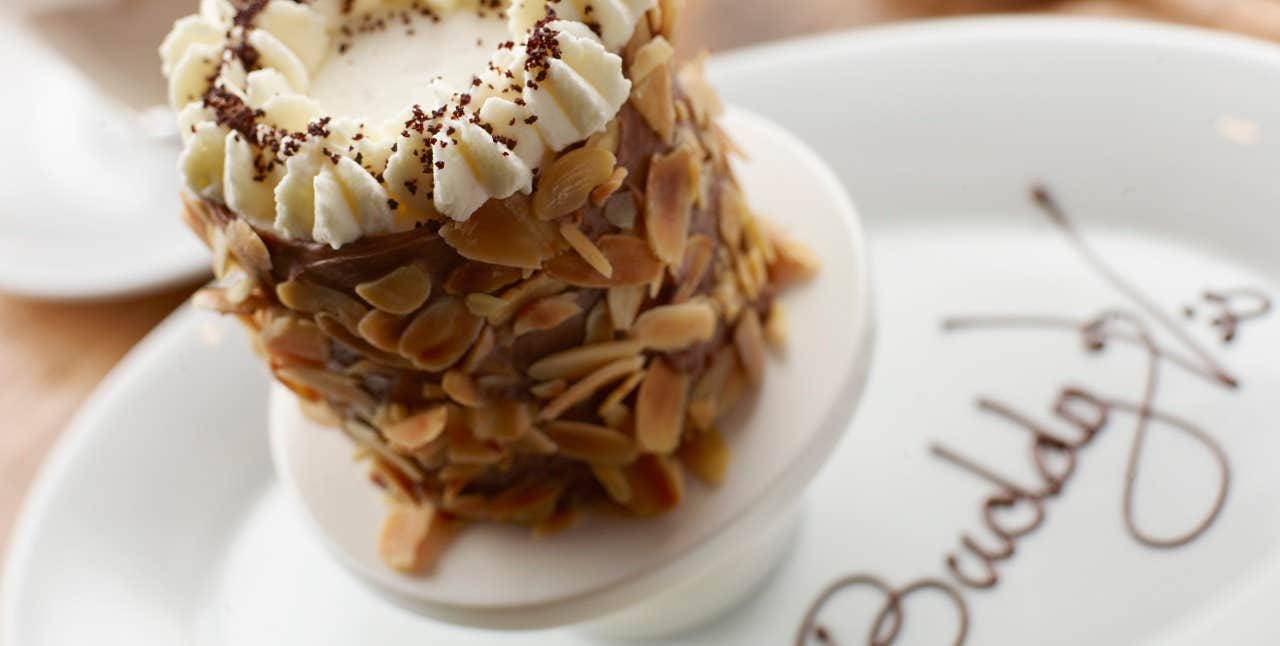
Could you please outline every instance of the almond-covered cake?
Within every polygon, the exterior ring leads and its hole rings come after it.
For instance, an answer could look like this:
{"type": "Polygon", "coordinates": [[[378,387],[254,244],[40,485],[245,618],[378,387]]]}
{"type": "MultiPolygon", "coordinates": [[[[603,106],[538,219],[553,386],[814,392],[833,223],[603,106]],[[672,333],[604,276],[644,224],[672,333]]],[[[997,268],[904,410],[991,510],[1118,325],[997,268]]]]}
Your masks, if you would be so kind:
{"type": "Polygon", "coordinates": [[[425,571],[448,538],[466,521],[517,523],[543,531],[564,527],[584,508],[610,509],[639,517],[660,514],[681,502],[685,471],[713,485],[725,478],[729,452],[716,424],[747,391],[763,382],[767,342],[779,340],[785,325],[774,294],[817,271],[812,256],[752,214],[727,162],[734,146],[715,123],[721,106],[696,65],[677,69],[671,41],[681,13],[679,0],[204,0],[198,14],[178,21],[160,51],[185,142],[180,161],[189,223],[211,248],[219,283],[197,294],[197,302],[242,319],[276,379],[298,395],[311,418],[342,430],[356,443],[392,504],[380,545],[389,566],[408,572],[425,571]]]}

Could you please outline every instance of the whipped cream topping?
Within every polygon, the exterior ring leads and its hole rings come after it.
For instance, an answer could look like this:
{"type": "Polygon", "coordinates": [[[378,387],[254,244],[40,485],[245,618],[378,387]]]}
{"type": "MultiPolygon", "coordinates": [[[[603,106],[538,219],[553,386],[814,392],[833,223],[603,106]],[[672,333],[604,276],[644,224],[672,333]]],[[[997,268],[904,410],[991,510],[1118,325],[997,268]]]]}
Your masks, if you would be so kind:
{"type": "Polygon", "coordinates": [[[185,143],[179,166],[188,191],[223,204],[255,225],[291,239],[312,240],[338,248],[363,236],[400,232],[442,215],[463,222],[487,201],[532,190],[534,174],[548,156],[603,130],[629,97],[631,86],[616,52],[630,40],[637,23],[658,0],[312,0],[261,0],[233,5],[227,0],[202,0],[198,14],[178,20],[159,50],[185,143]]]}

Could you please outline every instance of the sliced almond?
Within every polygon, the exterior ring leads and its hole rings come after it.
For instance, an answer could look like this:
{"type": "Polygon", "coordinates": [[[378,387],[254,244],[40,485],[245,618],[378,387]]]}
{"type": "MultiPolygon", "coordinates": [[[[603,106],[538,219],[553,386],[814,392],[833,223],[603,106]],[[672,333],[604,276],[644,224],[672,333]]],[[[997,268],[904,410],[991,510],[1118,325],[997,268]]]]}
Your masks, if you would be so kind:
{"type": "Polygon", "coordinates": [[[632,494],[627,507],[637,516],[654,516],[670,510],[679,505],[684,495],[683,473],[678,462],[669,456],[645,455],[625,469],[632,494]]]}
{"type": "Polygon", "coordinates": [[[261,238],[248,223],[238,219],[234,219],[225,227],[226,244],[228,251],[246,267],[259,274],[264,274],[272,270],[272,260],[268,250],[261,238]]]}
{"type": "Polygon", "coordinates": [[[425,505],[398,505],[394,507],[384,522],[379,543],[379,554],[389,567],[407,574],[422,574],[432,570],[445,550],[464,526],[458,521],[446,518],[435,511],[434,507],[425,505]]]}
{"type": "Polygon", "coordinates": [[[645,299],[646,291],[643,286],[631,286],[627,287],[613,287],[608,290],[606,298],[610,314],[614,327],[621,331],[626,331],[630,330],[645,299]]]}
{"type": "Polygon", "coordinates": [[[612,465],[616,466],[630,463],[636,456],[636,447],[631,438],[624,434],[601,426],[577,422],[558,421],[547,424],[544,428],[544,432],[557,446],[561,455],[593,464],[612,465]]]}
{"type": "Polygon", "coordinates": [[[470,261],[461,264],[451,272],[445,283],[445,292],[451,295],[464,295],[472,293],[492,293],[516,282],[521,279],[521,268],[470,261]]]}
{"type": "Polygon", "coordinates": [[[505,312],[510,309],[510,303],[499,297],[488,294],[480,293],[466,295],[466,302],[469,311],[476,316],[486,318],[505,312]]]}
{"type": "Polygon", "coordinates": [[[275,369],[275,377],[285,385],[305,396],[315,397],[321,396],[333,401],[355,406],[361,409],[371,411],[376,407],[376,402],[372,395],[360,388],[354,379],[322,369],[315,369],[294,365],[275,369]]]}
{"type": "Polygon", "coordinates": [[[501,461],[504,456],[503,450],[491,442],[474,438],[467,434],[460,434],[455,437],[451,433],[447,450],[447,457],[451,464],[488,466],[496,464],[501,461]]]}
{"type": "Polygon", "coordinates": [[[393,499],[406,503],[416,503],[419,498],[415,490],[413,481],[390,463],[377,457],[372,457],[370,471],[370,478],[375,484],[386,489],[393,499]]]}
{"type": "Polygon", "coordinates": [[[631,337],[643,344],[646,348],[665,352],[679,351],[710,340],[714,336],[717,324],[716,312],[707,302],[696,301],[682,304],[657,307],[643,312],[636,320],[631,330],[631,337]]]}
{"type": "Polygon", "coordinates": [[[723,113],[724,109],[718,94],[707,80],[705,74],[705,66],[706,58],[705,54],[698,57],[693,61],[682,66],[678,75],[681,87],[684,91],[693,109],[695,119],[698,125],[706,127],[710,125],[714,119],[723,113]]]}
{"type": "Polygon", "coordinates": [[[354,330],[368,309],[359,304],[355,299],[335,290],[310,283],[294,280],[290,280],[277,285],[276,290],[277,296],[284,305],[296,311],[314,314],[329,313],[335,316],[349,329],[354,330]]]}
{"type": "Polygon", "coordinates": [[[759,386],[763,380],[765,357],[765,348],[763,334],[758,316],[754,310],[748,309],[742,313],[734,332],[734,342],[744,373],[752,385],[759,386]]]}
{"type": "Polygon", "coordinates": [[[489,200],[465,222],[451,222],[440,229],[440,234],[460,255],[470,260],[512,267],[536,269],[541,267],[544,261],[554,256],[558,249],[558,236],[554,224],[541,221],[530,214],[524,197],[518,194],[505,200],[489,200]]]}
{"type": "Polygon", "coordinates": [[[771,347],[777,352],[785,351],[788,328],[788,324],[785,310],[781,304],[775,301],[770,308],[767,320],[764,329],[764,337],[771,347]]]}
{"type": "Polygon", "coordinates": [[[608,394],[597,410],[601,416],[605,416],[606,411],[620,407],[623,402],[639,385],[643,380],[645,376],[644,372],[637,371],[628,378],[608,394]]]}
{"type": "Polygon", "coordinates": [[[548,400],[557,396],[564,392],[567,388],[567,383],[563,378],[550,381],[546,381],[530,387],[530,392],[539,399],[548,400]]]}
{"type": "Polygon", "coordinates": [[[773,246],[776,251],[776,258],[769,269],[770,276],[773,282],[781,288],[811,280],[819,273],[821,262],[813,251],[802,243],[794,239],[776,234],[773,238],[773,246]]]}
{"type": "Polygon", "coordinates": [[[647,237],[654,254],[666,265],[678,268],[683,259],[697,186],[699,167],[693,151],[686,146],[668,154],[654,156],[647,181],[645,218],[647,237]]]}
{"type": "Polygon", "coordinates": [[[386,313],[404,315],[412,313],[424,304],[430,295],[432,287],[430,275],[418,264],[410,264],[397,269],[379,279],[358,285],[355,289],[356,293],[372,306],[386,313]]]}
{"type": "Polygon", "coordinates": [[[643,368],[645,359],[641,356],[632,356],[617,360],[602,367],[567,388],[565,392],[546,404],[539,414],[539,418],[543,420],[555,419],[573,407],[585,401],[606,385],[643,368]]]}
{"type": "Polygon", "coordinates": [[[583,312],[577,301],[577,295],[570,293],[540,299],[523,308],[516,317],[514,321],[513,334],[518,337],[530,332],[551,330],[583,312]]]}
{"type": "Polygon", "coordinates": [[[614,327],[606,302],[601,298],[588,314],[585,327],[584,344],[595,344],[615,340],[614,327]]]}
{"type": "Polygon", "coordinates": [[[732,411],[751,389],[751,383],[739,364],[726,382],[720,394],[718,405],[717,418],[723,417],[732,411]]]}
{"type": "Polygon", "coordinates": [[[611,498],[618,503],[625,504],[630,501],[632,494],[630,484],[624,471],[616,466],[592,465],[591,468],[594,476],[611,498]]]}
{"type": "Polygon", "coordinates": [[[612,407],[604,409],[600,413],[600,417],[606,427],[617,430],[625,430],[629,432],[634,428],[634,416],[630,408],[624,405],[616,405],[612,407]]]}
{"type": "Polygon", "coordinates": [[[605,278],[613,276],[613,267],[600,249],[588,238],[581,231],[577,226],[570,222],[565,222],[560,225],[560,233],[573,250],[577,252],[582,259],[605,278]]]}
{"type": "Polygon", "coordinates": [[[498,306],[490,313],[485,316],[491,325],[498,326],[504,325],[518,312],[527,305],[539,299],[561,293],[566,287],[565,283],[549,275],[545,272],[541,272],[504,292],[501,297],[505,305],[498,306]]]}
{"type": "Polygon", "coordinates": [[[263,348],[272,355],[291,357],[322,364],[328,361],[330,354],[329,340],[314,322],[292,316],[280,316],[274,318],[260,330],[259,335],[263,348]]]}
{"type": "Polygon", "coordinates": [[[540,381],[559,379],[571,379],[584,376],[604,365],[618,360],[638,356],[644,347],[636,341],[617,341],[578,347],[548,356],[529,367],[528,374],[531,378],[540,381]]]}
{"type": "Polygon", "coordinates": [[[622,186],[628,175],[628,170],[624,167],[620,166],[614,169],[613,173],[607,181],[594,189],[590,194],[590,198],[591,204],[597,207],[603,206],[622,186]]]}
{"type": "Polygon", "coordinates": [[[738,363],[737,355],[734,348],[726,345],[718,350],[713,356],[707,368],[696,382],[692,390],[688,407],[688,418],[696,430],[703,432],[709,431],[713,426],[720,413],[720,400],[726,385],[737,369],[738,363]]]}
{"type": "Polygon", "coordinates": [[[573,212],[584,206],[591,191],[608,180],[612,174],[617,160],[610,151],[595,146],[585,146],[564,154],[553,161],[542,173],[532,200],[532,211],[535,217],[542,220],[553,220],[573,212]]]}
{"type": "Polygon", "coordinates": [[[588,262],[576,251],[571,251],[550,260],[545,266],[546,274],[576,287],[595,288],[606,288],[620,286],[646,285],[662,274],[662,265],[645,241],[630,235],[605,235],[595,241],[595,245],[612,270],[609,276],[604,275],[588,262]]]}
{"type": "Polygon", "coordinates": [[[472,430],[476,437],[482,439],[494,439],[506,442],[514,441],[532,429],[534,412],[532,403],[519,401],[503,400],[469,411],[472,430]]]}
{"type": "Polygon", "coordinates": [[[719,229],[722,241],[731,249],[739,249],[742,242],[742,222],[747,213],[746,203],[739,188],[734,183],[727,183],[722,189],[720,197],[719,220],[719,229]]]}
{"type": "Polygon", "coordinates": [[[712,429],[687,438],[680,448],[676,456],[690,472],[708,485],[717,486],[723,483],[728,470],[730,454],[727,444],[717,430],[712,429]]]}
{"type": "Polygon", "coordinates": [[[469,408],[479,408],[487,405],[487,401],[472,378],[467,374],[458,370],[450,370],[444,374],[441,384],[445,392],[454,402],[469,408]]]}
{"type": "Polygon", "coordinates": [[[596,133],[589,138],[586,144],[587,146],[596,147],[608,151],[616,156],[621,136],[620,120],[614,118],[608,124],[604,130],[596,133]]]}
{"type": "Polygon", "coordinates": [[[702,234],[696,234],[690,238],[680,270],[677,290],[672,299],[672,303],[683,303],[692,297],[703,282],[714,258],[714,243],[710,237],[702,234]]]}
{"type": "Polygon", "coordinates": [[[642,450],[649,453],[668,454],[674,451],[679,444],[683,429],[690,377],[671,369],[665,361],[657,360],[651,364],[637,394],[636,411],[636,439],[642,450]]]}
{"type": "Polygon", "coordinates": [[[499,494],[491,503],[491,512],[496,520],[526,525],[532,525],[543,521],[551,517],[555,511],[558,502],[564,491],[564,486],[559,483],[540,482],[518,485],[499,494]]]}
{"type": "Polygon", "coordinates": [[[409,321],[404,317],[388,313],[380,308],[369,311],[360,321],[357,327],[358,332],[363,339],[375,347],[386,352],[393,353],[398,352],[400,337],[409,321]]]}
{"type": "Polygon", "coordinates": [[[395,447],[406,451],[414,451],[422,448],[442,436],[446,428],[448,420],[448,406],[438,405],[408,417],[394,424],[387,426],[382,429],[383,436],[395,447]]]}
{"type": "Polygon", "coordinates": [[[634,82],[639,82],[643,80],[660,66],[664,66],[674,58],[675,50],[663,36],[657,36],[636,50],[631,59],[630,73],[628,77],[634,82]]]}
{"type": "Polygon", "coordinates": [[[661,139],[665,143],[670,144],[673,140],[677,116],[672,74],[670,65],[664,63],[658,65],[646,74],[643,79],[634,82],[630,99],[631,104],[644,119],[646,123],[661,139]]]}
{"type": "Polygon", "coordinates": [[[455,297],[447,296],[435,301],[418,314],[405,330],[400,340],[399,349],[400,353],[414,362],[419,368],[433,372],[445,370],[461,359],[479,335],[484,321],[470,313],[461,300],[455,297]]]}
{"type": "Polygon", "coordinates": [[[460,367],[462,371],[468,374],[476,373],[493,352],[496,346],[496,336],[492,328],[485,327],[465,358],[460,367]]]}
{"type": "Polygon", "coordinates": [[[535,539],[540,539],[551,535],[568,531],[576,524],[578,517],[578,508],[564,505],[558,507],[550,516],[534,524],[533,535],[535,539]]]}
{"type": "Polygon", "coordinates": [[[530,429],[509,445],[510,449],[520,454],[541,455],[554,455],[558,450],[556,444],[542,432],[536,429],[530,429]]]}
{"type": "MultiPolygon", "coordinates": [[[[357,333],[352,331],[349,326],[334,316],[326,313],[322,313],[315,316],[315,324],[333,341],[346,347],[369,360],[381,365],[396,368],[408,368],[412,366],[410,362],[396,354],[382,351],[371,344],[357,333]]],[[[358,331],[359,321],[353,324],[358,331]]]]}

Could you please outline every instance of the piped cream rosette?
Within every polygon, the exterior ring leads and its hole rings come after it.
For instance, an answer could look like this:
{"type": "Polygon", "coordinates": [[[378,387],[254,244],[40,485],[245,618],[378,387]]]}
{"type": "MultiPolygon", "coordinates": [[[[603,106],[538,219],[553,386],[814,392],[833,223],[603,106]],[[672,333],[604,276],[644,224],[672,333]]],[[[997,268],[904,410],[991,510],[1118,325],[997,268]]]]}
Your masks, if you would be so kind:
{"type": "Polygon", "coordinates": [[[437,20],[461,11],[502,11],[476,2],[385,0],[295,2],[280,0],[250,4],[251,16],[224,0],[203,0],[199,13],[179,20],[160,50],[183,137],[180,171],[188,189],[201,198],[220,202],[258,226],[290,239],[313,240],[338,248],[363,236],[405,231],[439,214],[464,222],[487,201],[532,191],[533,177],[548,156],[601,131],[629,98],[631,86],[616,52],[632,37],[636,23],[658,0],[593,0],[589,2],[518,0],[507,11],[508,41],[500,45],[465,87],[451,87],[440,80],[424,88],[422,102],[404,107],[401,117],[383,124],[350,117],[327,119],[324,107],[309,94],[313,76],[338,56],[342,31],[362,15],[428,11],[437,20]]]}

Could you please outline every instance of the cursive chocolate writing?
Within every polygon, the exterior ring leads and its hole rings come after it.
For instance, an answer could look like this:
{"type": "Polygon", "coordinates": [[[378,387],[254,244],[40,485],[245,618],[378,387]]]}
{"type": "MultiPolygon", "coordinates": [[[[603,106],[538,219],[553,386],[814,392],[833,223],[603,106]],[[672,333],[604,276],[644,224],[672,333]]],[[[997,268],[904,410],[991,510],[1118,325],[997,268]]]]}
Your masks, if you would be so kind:
{"type": "MultiPolygon", "coordinates": [[[[1184,546],[1208,531],[1226,503],[1231,474],[1227,456],[1219,444],[1199,426],[1158,409],[1159,386],[1165,369],[1174,368],[1218,387],[1238,388],[1238,380],[1144,293],[1107,263],[1085,240],[1046,189],[1037,186],[1032,189],[1033,200],[1087,264],[1127,300],[1136,311],[1116,309],[1085,319],[1054,316],[997,316],[950,318],[942,324],[945,331],[992,329],[1063,330],[1078,335],[1086,352],[1099,354],[1116,342],[1139,350],[1146,367],[1141,399],[1129,402],[1074,385],[1062,386],[1052,407],[1055,424],[1043,423],[1007,404],[988,397],[978,398],[978,409],[1028,433],[1031,462],[1039,481],[1034,485],[1022,485],[952,448],[935,443],[930,450],[934,456],[996,488],[981,504],[981,522],[992,538],[985,544],[969,533],[960,535],[959,548],[945,555],[946,578],[923,578],[897,589],[876,576],[861,574],[844,577],[827,586],[809,606],[794,643],[803,646],[814,636],[823,644],[836,643],[830,629],[818,623],[822,609],[842,591],[857,586],[878,589],[883,599],[865,641],[873,646],[887,646],[895,641],[905,620],[904,599],[917,592],[934,591],[952,600],[959,615],[953,643],[962,645],[969,631],[969,610],[962,589],[985,590],[1000,583],[1000,564],[1015,555],[1020,539],[1040,528],[1047,516],[1047,504],[1060,496],[1076,471],[1082,452],[1121,415],[1134,420],[1120,505],[1124,528],[1134,540],[1147,547],[1169,549],[1184,546]],[[1170,535],[1158,535],[1140,526],[1136,511],[1136,494],[1148,436],[1153,429],[1182,433],[1201,447],[1218,467],[1219,476],[1211,503],[1189,527],[1170,535]],[[1167,333],[1176,343],[1166,346],[1156,340],[1157,330],[1167,333]]],[[[1205,292],[1204,301],[1217,309],[1210,322],[1226,343],[1236,338],[1242,323],[1266,315],[1272,307],[1268,295],[1254,288],[1205,292]]]]}

